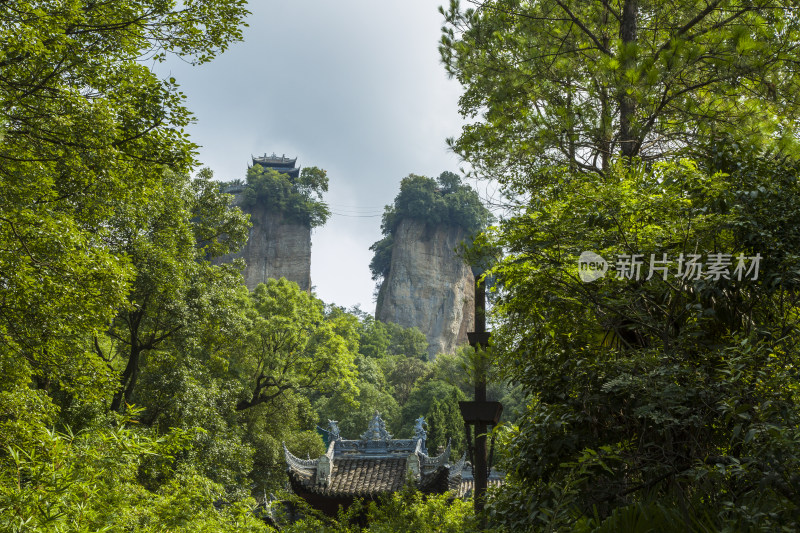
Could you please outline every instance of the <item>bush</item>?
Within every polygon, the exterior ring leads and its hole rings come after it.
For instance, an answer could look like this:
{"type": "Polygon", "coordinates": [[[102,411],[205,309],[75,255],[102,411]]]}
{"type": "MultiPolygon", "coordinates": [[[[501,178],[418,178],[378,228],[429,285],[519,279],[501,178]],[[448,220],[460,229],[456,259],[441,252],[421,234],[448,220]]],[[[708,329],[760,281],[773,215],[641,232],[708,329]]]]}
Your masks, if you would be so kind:
{"type": "Polygon", "coordinates": [[[330,215],[327,204],[322,201],[322,194],[328,190],[328,180],[325,171],[316,167],[306,167],[301,170],[299,177],[294,178],[257,164],[248,169],[246,185],[243,192],[243,206],[264,205],[268,210],[280,212],[290,220],[311,228],[323,225],[330,215]]]}

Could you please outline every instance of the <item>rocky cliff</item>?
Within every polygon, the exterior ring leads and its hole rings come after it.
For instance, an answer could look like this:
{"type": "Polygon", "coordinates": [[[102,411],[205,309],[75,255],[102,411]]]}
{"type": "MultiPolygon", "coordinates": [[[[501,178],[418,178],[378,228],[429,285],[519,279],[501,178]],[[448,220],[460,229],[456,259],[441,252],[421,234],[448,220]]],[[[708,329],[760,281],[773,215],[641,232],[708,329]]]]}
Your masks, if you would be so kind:
{"type": "Polygon", "coordinates": [[[429,229],[424,222],[406,218],[401,222],[395,231],[391,259],[391,267],[380,288],[376,310],[376,319],[383,321],[420,329],[428,338],[430,359],[439,353],[452,353],[458,346],[467,342],[467,331],[472,331],[474,322],[474,277],[471,270],[454,251],[465,236],[464,229],[444,224],[429,229]]]}
{"type": "Polygon", "coordinates": [[[243,273],[247,287],[252,290],[260,283],[265,283],[267,279],[284,277],[297,283],[302,290],[310,290],[311,284],[310,273],[311,251],[311,230],[304,225],[289,221],[280,213],[271,212],[262,205],[247,207],[241,206],[242,194],[236,192],[234,204],[240,206],[244,212],[250,214],[251,227],[247,243],[239,253],[223,257],[219,261],[229,261],[235,258],[243,258],[247,264],[243,273]]]}

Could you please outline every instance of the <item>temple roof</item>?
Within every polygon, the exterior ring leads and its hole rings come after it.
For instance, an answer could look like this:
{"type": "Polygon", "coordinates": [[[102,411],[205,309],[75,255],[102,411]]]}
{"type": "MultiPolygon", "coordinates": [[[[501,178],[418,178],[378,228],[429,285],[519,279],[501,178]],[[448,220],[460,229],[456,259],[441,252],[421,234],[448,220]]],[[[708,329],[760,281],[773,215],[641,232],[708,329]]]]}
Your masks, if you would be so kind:
{"type": "Polygon", "coordinates": [[[450,447],[449,443],[443,453],[435,457],[428,456],[425,447],[425,434],[422,418],[418,419],[414,439],[392,439],[378,413],[359,440],[342,439],[335,421],[330,421],[330,433],[331,439],[326,454],[316,459],[301,459],[296,457],[284,446],[287,470],[293,490],[298,494],[311,493],[332,497],[370,497],[399,490],[410,479],[424,492],[445,492],[453,481],[452,476],[459,476],[464,463],[464,459],[453,465],[449,464],[450,447]]]}
{"type": "MultiPolygon", "coordinates": [[[[458,476],[451,476],[449,483],[449,490],[455,492],[457,496],[461,498],[470,496],[474,493],[475,487],[475,482],[473,474],[472,466],[462,464],[463,468],[458,476]]],[[[504,474],[492,468],[487,480],[487,488],[494,488],[500,487],[504,481],[504,474]]]]}
{"type": "Polygon", "coordinates": [[[402,488],[406,480],[407,465],[405,457],[385,458],[361,458],[351,459],[345,458],[334,462],[330,482],[327,486],[316,483],[316,471],[312,472],[290,471],[290,476],[307,490],[327,495],[342,494],[357,496],[368,496],[378,493],[397,491],[402,488]]]}
{"type": "Polygon", "coordinates": [[[271,169],[283,174],[287,174],[291,177],[297,178],[299,175],[300,168],[296,166],[297,158],[289,158],[284,155],[278,156],[274,153],[268,156],[266,153],[262,156],[251,156],[252,158],[253,164],[258,164],[265,168],[271,169]]]}

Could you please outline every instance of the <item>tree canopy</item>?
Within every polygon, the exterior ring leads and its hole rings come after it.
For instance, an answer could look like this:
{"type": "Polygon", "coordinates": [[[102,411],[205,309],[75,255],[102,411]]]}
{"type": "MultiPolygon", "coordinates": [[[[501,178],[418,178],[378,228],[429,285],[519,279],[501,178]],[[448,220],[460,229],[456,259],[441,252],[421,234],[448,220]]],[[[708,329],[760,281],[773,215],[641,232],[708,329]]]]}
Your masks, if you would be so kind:
{"type": "Polygon", "coordinates": [[[318,227],[324,224],[330,215],[330,211],[327,205],[322,199],[323,193],[328,191],[328,180],[326,171],[315,167],[306,167],[301,170],[299,176],[296,178],[256,164],[248,169],[246,185],[243,192],[243,206],[263,205],[270,210],[281,213],[289,219],[310,228],[318,227]]]}
{"type": "Polygon", "coordinates": [[[161,60],[171,52],[195,62],[205,62],[242,36],[239,26],[246,13],[243,0],[212,0],[176,6],[174,2],[33,2],[5,4],[0,8],[2,53],[0,57],[0,204],[3,215],[0,225],[0,283],[4,287],[0,318],[3,341],[3,358],[11,358],[16,376],[34,375],[42,386],[55,385],[69,389],[97,378],[96,364],[78,355],[86,352],[79,342],[85,333],[101,330],[125,303],[134,272],[125,253],[116,246],[121,224],[136,223],[133,217],[123,219],[121,212],[141,209],[171,187],[172,175],[186,175],[194,163],[194,147],[182,130],[191,118],[174,79],[160,80],[142,60],[161,60]],[[76,374],[65,369],[77,367],[76,360],[88,364],[76,374]]]}
{"type": "Polygon", "coordinates": [[[742,138],[751,137],[796,152],[799,74],[796,65],[800,24],[790,3],[778,0],[716,0],[700,4],[694,1],[626,0],[618,2],[567,0],[498,0],[469,2],[473,7],[464,10],[456,0],[447,7],[440,51],[448,73],[465,87],[459,103],[462,115],[473,120],[450,145],[480,172],[507,183],[526,184],[536,173],[530,171],[556,164],[596,172],[607,172],[614,156],[638,156],[650,160],[690,153],[697,144],[717,135],[735,133],[742,138]]]}
{"type": "Polygon", "coordinates": [[[723,526],[773,528],[798,523],[797,507],[791,501],[800,489],[789,473],[800,458],[800,449],[792,443],[800,414],[800,396],[794,376],[798,355],[791,340],[797,332],[797,256],[788,250],[797,244],[796,220],[799,203],[796,163],[785,165],[771,158],[744,159],[727,151],[704,167],[688,162],[653,167],[617,165],[598,189],[596,176],[573,175],[553,186],[559,191],[508,222],[501,238],[508,246],[509,256],[495,272],[503,287],[495,308],[503,325],[494,334],[504,376],[524,385],[532,398],[520,425],[512,427],[505,443],[509,481],[493,502],[496,520],[510,527],[523,523],[565,527],[580,516],[612,520],[613,513],[664,512],[684,526],[683,518],[715,529],[723,526]],[[606,275],[589,283],[580,277],[579,258],[587,249],[610,261],[606,275]],[[682,501],[692,509],[687,516],[675,518],[682,501]],[[702,271],[689,267],[689,257],[697,256],[702,271]],[[640,257],[641,266],[632,268],[625,258],[640,257]],[[740,254],[746,268],[737,275],[740,254]],[[758,275],[751,267],[758,256],[758,275]]]}
{"type": "Polygon", "coordinates": [[[353,327],[348,326],[347,319],[336,315],[325,317],[323,302],[297,288],[297,284],[282,278],[257,286],[252,295],[253,307],[251,333],[241,348],[242,363],[250,375],[251,384],[248,396],[238,402],[237,409],[241,410],[272,400],[288,391],[344,392],[345,397],[353,394],[355,373],[353,349],[357,346],[357,333],[353,327]]]}
{"type": "Polygon", "coordinates": [[[489,501],[490,520],[509,530],[543,531],[688,530],[791,530],[800,522],[796,501],[800,490],[793,472],[800,457],[797,435],[800,401],[795,376],[798,354],[791,339],[797,334],[797,238],[798,189],[797,96],[798,21],[795,7],[785,2],[710,1],[705,3],[628,0],[605,2],[498,0],[449,5],[440,51],[447,70],[462,83],[461,113],[471,121],[450,144],[480,176],[499,179],[509,199],[508,217],[477,240],[485,248],[503,249],[504,255],[490,271],[495,278],[493,353],[501,375],[525,389],[529,403],[519,421],[500,430],[507,484],[489,501]]]}

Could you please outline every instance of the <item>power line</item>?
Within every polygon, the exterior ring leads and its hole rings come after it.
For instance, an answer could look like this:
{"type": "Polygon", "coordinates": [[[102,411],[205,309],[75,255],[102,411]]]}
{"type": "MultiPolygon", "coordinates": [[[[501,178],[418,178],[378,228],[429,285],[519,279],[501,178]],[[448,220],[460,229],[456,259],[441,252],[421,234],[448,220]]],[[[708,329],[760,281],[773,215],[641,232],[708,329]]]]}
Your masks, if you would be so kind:
{"type": "Polygon", "coordinates": [[[337,213],[332,211],[331,214],[333,215],[349,217],[360,218],[371,218],[384,216],[382,214],[372,215],[361,215],[351,214],[337,213]]]}
{"type": "Polygon", "coordinates": [[[329,208],[338,212],[350,213],[361,214],[376,214],[383,213],[383,210],[367,209],[362,210],[350,209],[344,209],[336,206],[332,206],[328,205],[329,208]]]}

